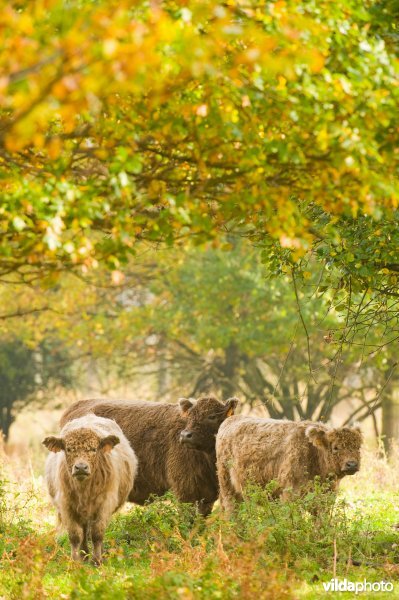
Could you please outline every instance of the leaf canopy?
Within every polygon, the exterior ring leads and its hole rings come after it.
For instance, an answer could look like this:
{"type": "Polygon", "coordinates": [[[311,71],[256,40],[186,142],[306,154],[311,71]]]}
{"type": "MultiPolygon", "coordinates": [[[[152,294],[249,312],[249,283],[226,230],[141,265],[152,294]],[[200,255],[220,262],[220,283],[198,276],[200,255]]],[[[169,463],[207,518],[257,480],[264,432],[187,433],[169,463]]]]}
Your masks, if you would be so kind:
{"type": "Polygon", "coordinates": [[[20,272],[25,278],[55,276],[61,269],[78,267],[88,270],[102,260],[116,270],[135,251],[137,239],[177,244],[188,238],[198,243],[227,231],[249,237],[266,248],[268,259],[280,266],[298,264],[308,252],[338,268],[346,286],[350,275],[362,288],[388,286],[398,267],[395,256],[398,215],[397,147],[398,57],[392,35],[395,12],[394,3],[357,0],[333,3],[328,0],[258,2],[234,0],[224,3],[195,0],[146,2],[39,0],[35,2],[8,2],[3,6],[2,32],[3,48],[0,59],[0,171],[2,191],[0,210],[0,274],[20,272]]]}

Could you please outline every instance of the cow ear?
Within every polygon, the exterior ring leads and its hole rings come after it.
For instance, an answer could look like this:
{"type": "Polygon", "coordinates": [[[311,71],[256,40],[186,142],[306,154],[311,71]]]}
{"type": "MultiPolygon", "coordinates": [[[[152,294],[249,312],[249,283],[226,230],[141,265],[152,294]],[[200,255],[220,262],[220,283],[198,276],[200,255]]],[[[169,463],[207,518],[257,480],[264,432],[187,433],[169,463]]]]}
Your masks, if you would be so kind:
{"type": "Polygon", "coordinates": [[[184,398],[180,398],[179,401],[179,406],[182,416],[187,417],[189,412],[194,405],[193,399],[191,397],[190,399],[184,398]]]}
{"type": "Polygon", "coordinates": [[[325,430],[319,427],[310,425],[306,430],[305,435],[309,440],[315,447],[324,449],[328,448],[328,443],[327,434],[325,430]]]}
{"type": "Polygon", "coordinates": [[[110,435],[106,437],[101,439],[99,446],[100,449],[103,449],[104,452],[108,452],[112,450],[114,446],[120,443],[120,439],[118,436],[114,435],[110,435]]]}
{"type": "Polygon", "coordinates": [[[62,438],[58,438],[54,436],[47,436],[42,442],[48,449],[48,450],[53,452],[56,453],[61,451],[65,448],[63,439],[62,438]]]}
{"type": "Polygon", "coordinates": [[[230,417],[230,416],[234,415],[234,413],[235,409],[239,402],[239,398],[233,397],[226,400],[225,404],[226,412],[226,417],[230,417]]]}

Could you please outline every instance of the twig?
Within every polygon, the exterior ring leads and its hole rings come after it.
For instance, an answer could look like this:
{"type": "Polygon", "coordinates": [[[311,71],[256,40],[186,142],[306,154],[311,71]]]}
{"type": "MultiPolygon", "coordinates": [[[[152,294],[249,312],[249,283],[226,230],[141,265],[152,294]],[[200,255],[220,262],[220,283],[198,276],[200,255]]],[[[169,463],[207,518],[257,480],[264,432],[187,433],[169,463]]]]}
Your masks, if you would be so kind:
{"type": "Polygon", "coordinates": [[[304,331],[306,336],[307,345],[308,363],[309,372],[313,379],[317,383],[313,375],[312,368],[311,360],[310,345],[310,339],[306,324],[303,316],[300,304],[299,299],[296,281],[294,272],[293,268],[291,272],[292,274],[292,278],[295,295],[298,313],[303,326],[304,331]]]}
{"type": "Polygon", "coordinates": [[[334,579],[336,578],[336,574],[337,556],[337,551],[336,538],[334,538],[333,543],[334,552],[333,561],[333,577],[334,579]]]}
{"type": "Polygon", "coordinates": [[[49,310],[51,308],[48,306],[44,306],[46,307],[31,309],[24,311],[20,310],[13,313],[11,313],[0,315],[0,320],[4,320],[17,317],[24,316],[35,313],[42,312],[49,310]]]}
{"type": "MultiPolygon", "coordinates": [[[[393,375],[395,368],[399,365],[396,361],[392,366],[387,378],[381,388],[376,395],[374,399],[367,403],[368,405],[368,409],[366,413],[362,416],[362,420],[373,413],[379,407],[381,403],[377,403],[380,399],[382,393],[385,389],[390,381],[393,375]]],[[[361,411],[364,406],[363,406],[358,409],[344,422],[343,426],[347,425],[353,418],[355,414],[361,411]]]]}

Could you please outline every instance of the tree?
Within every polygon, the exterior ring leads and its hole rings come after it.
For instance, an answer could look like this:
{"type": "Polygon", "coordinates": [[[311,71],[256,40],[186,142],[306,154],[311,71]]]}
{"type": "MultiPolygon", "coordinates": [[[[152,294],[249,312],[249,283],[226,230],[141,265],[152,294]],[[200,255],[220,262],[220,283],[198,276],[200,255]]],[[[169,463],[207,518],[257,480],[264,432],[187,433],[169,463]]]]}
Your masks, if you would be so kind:
{"type": "MultiPolygon", "coordinates": [[[[330,332],[342,324],[342,319],[336,311],[330,310],[323,297],[304,295],[303,290],[296,282],[294,288],[290,280],[267,280],[259,251],[252,250],[245,244],[238,244],[228,253],[210,248],[205,251],[187,252],[177,265],[175,257],[171,257],[170,268],[158,273],[155,282],[148,285],[153,295],[149,305],[143,306],[142,324],[167,348],[167,355],[174,375],[191,395],[217,390],[223,395],[235,394],[238,390],[249,404],[263,403],[273,418],[329,419],[334,408],[341,402],[351,397],[361,398],[361,392],[372,389],[376,383],[365,379],[354,387],[349,384],[349,375],[355,371],[360,375],[369,368],[366,360],[363,370],[354,366],[361,353],[357,347],[343,353],[339,345],[334,342],[330,332]]],[[[361,419],[375,410],[370,401],[363,399],[364,411],[354,409],[361,419]]]]}
{"type": "Polygon", "coordinates": [[[397,84],[397,49],[390,36],[395,16],[394,3],[357,0],[340,3],[312,1],[206,3],[190,0],[182,5],[171,0],[150,3],[101,0],[93,2],[47,0],[36,2],[9,2],[4,12],[4,44],[0,65],[0,157],[2,173],[0,272],[3,281],[14,281],[16,272],[25,282],[45,277],[53,284],[61,269],[89,269],[102,260],[115,271],[136,251],[137,241],[178,243],[189,238],[199,242],[230,231],[265,246],[265,261],[272,259],[277,270],[295,267],[305,272],[308,257],[332,268],[341,289],[372,289],[378,296],[390,294],[399,268],[395,258],[398,202],[396,109],[399,91],[397,84]],[[357,240],[370,237],[370,248],[358,248],[357,240]]]}
{"type": "Polygon", "coordinates": [[[57,383],[65,387],[71,386],[72,381],[71,372],[65,354],[48,342],[42,344],[36,349],[30,348],[16,338],[1,342],[0,348],[0,430],[7,441],[11,425],[16,417],[16,412],[29,402],[37,392],[52,383],[57,383]]]}
{"type": "MultiPolygon", "coordinates": [[[[357,397],[363,408],[355,412],[360,419],[372,413],[377,404],[364,394],[377,387],[377,379],[367,376],[373,363],[368,359],[359,367],[362,349],[355,345],[344,351],[340,342],[335,340],[336,332],[346,325],[338,305],[331,306],[325,295],[309,294],[299,279],[292,286],[292,278],[267,279],[260,252],[244,242],[232,244],[229,251],[213,247],[145,253],[125,269],[125,281],[115,285],[99,272],[91,285],[70,277],[60,280],[59,290],[46,291],[45,296],[49,312],[37,312],[25,318],[25,325],[32,320],[28,330],[34,330],[37,337],[55,331],[72,355],[90,358],[102,374],[110,373],[112,383],[129,380],[141,383],[146,377],[155,378],[153,392],[157,397],[216,392],[226,396],[239,393],[249,405],[264,404],[273,417],[328,419],[336,405],[350,397],[357,397]],[[354,388],[349,377],[354,370],[361,380],[354,388]]],[[[23,313],[25,305],[18,307],[23,313]]]]}
{"type": "Polygon", "coordinates": [[[392,442],[397,442],[399,439],[399,381],[396,366],[397,368],[397,363],[391,360],[389,365],[390,371],[390,376],[386,386],[386,390],[382,404],[382,440],[386,451],[390,453],[392,449],[392,442]]]}

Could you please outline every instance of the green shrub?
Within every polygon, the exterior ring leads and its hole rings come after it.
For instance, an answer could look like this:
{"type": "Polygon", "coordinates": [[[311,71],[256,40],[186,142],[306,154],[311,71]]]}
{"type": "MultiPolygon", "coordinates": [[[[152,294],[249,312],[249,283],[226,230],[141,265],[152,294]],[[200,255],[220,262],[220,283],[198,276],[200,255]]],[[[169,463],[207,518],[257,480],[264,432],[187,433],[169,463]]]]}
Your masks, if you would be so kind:
{"type": "Polygon", "coordinates": [[[321,582],[330,580],[333,575],[359,580],[365,577],[370,581],[398,579],[398,533],[393,529],[399,497],[393,492],[371,489],[348,502],[344,495],[334,496],[317,483],[304,497],[285,502],[273,499],[273,484],[265,491],[251,485],[246,491],[245,501],[237,506],[234,514],[229,518],[217,508],[206,520],[195,514],[191,505],[181,504],[170,494],[143,507],[131,505],[128,511],[113,518],[106,533],[104,566],[97,568],[90,565],[71,563],[69,541],[65,534],[57,538],[53,527],[40,517],[53,512],[29,487],[25,490],[15,484],[2,480],[0,486],[0,595],[8,599],[52,597],[71,599],[83,598],[114,600],[212,600],[281,599],[298,597],[298,589],[302,589],[302,597],[319,598],[321,591],[321,582]]]}

